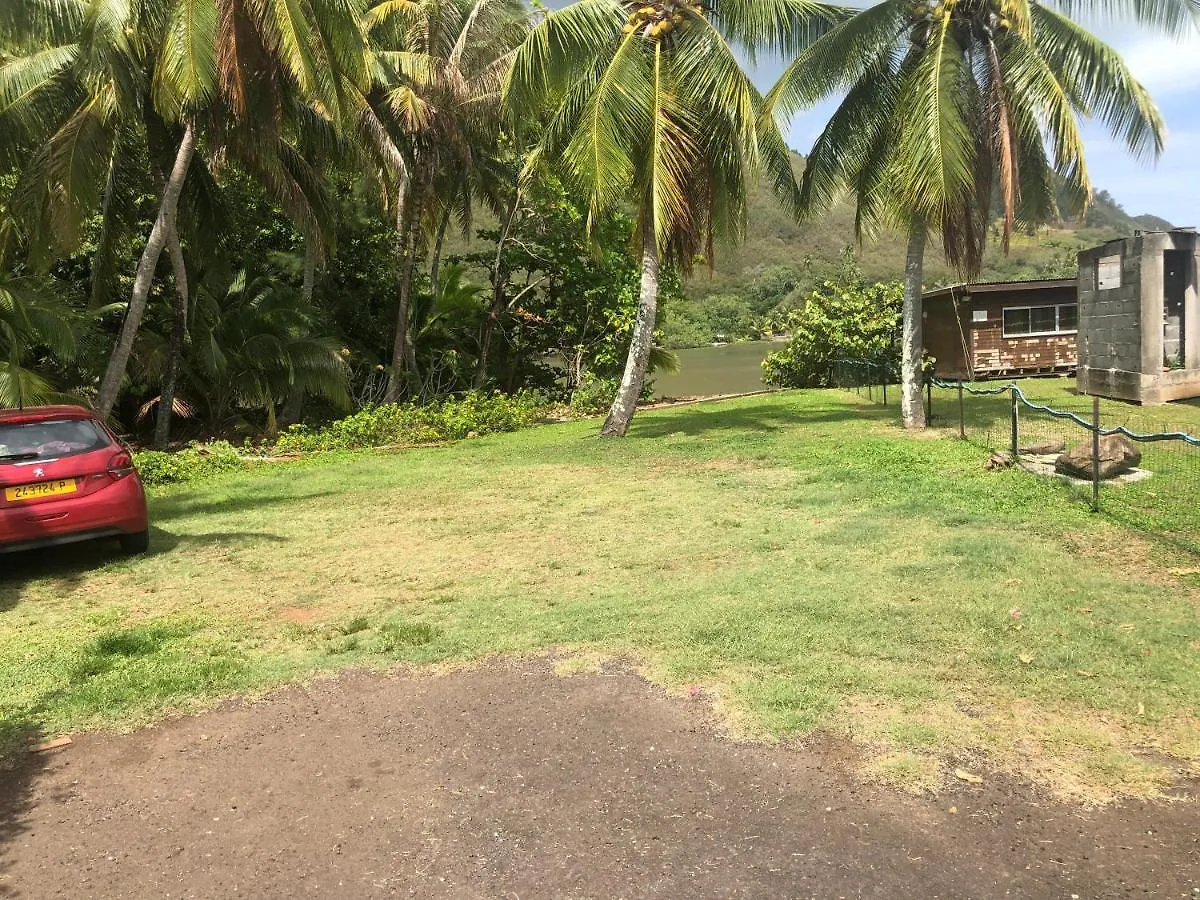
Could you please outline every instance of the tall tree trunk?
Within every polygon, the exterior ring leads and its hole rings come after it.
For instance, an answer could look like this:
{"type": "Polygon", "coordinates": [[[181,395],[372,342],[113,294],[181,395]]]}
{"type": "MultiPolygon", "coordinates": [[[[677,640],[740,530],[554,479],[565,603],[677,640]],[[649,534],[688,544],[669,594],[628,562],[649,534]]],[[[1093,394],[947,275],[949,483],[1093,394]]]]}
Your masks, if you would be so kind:
{"type": "Polygon", "coordinates": [[[451,208],[447,207],[440,220],[435,240],[430,269],[430,286],[432,303],[436,304],[439,298],[441,258],[446,234],[451,216],[451,208]]]}
{"type": "Polygon", "coordinates": [[[659,284],[659,255],[653,225],[647,212],[642,225],[642,267],[639,304],[623,378],[610,411],[601,432],[602,436],[625,436],[644,386],[656,322],[659,284]]]}
{"type": "Polygon", "coordinates": [[[145,308],[157,265],[167,237],[174,229],[179,198],[195,147],[196,135],[194,121],[188,121],[169,176],[165,185],[159,211],[138,264],[131,298],[121,330],[102,379],[96,403],[96,410],[101,419],[109,419],[115,405],[145,308]]]}
{"type": "Polygon", "coordinates": [[[304,253],[301,298],[306,306],[312,303],[315,287],[316,265],[316,256],[312,238],[304,237],[304,253]]]}
{"type": "Polygon", "coordinates": [[[396,231],[397,285],[398,306],[390,372],[384,399],[388,403],[395,403],[400,399],[403,386],[404,345],[407,339],[409,319],[407,278],[409,245],[409,219],[407,213],[410,179],[406,177],[401,180],[397,195],[396,231]]]}
{"type": "Polygon", "coordinates": [[[398,263],[397,318],[392,355],[392,362],[385,402],[394,403],[399,401],[416,376],[415,346],[411,328],[411,304],[419,226],[420,206],[417,195],[418,183],[415,179],[402,183],[398,200],[397,223],[397,257],[398,263]],[[407,196],[411,187],[414,196],[407,196]]]}
{"type": "MultiPolygon", "coordinates": [[[[312,240],[305,236],[301,299],[306,307],[311,305],[315,291],[316,257],[312,240]]],[[[286,426],[299,422],[302,415],[305,396],[304,388],[294,384],[290,387],[288,397],[279,416],[279,424],[286,426]]]]}
{"type": "Polygon", "coordinates": [[[189,292],[187,272],[177,231],[173,226],[167,240],[167,249],[173,272],[175,294],[172,306],[172,327],[165,373],[161,384],[154,439],[154,447],[159,450],[165,450],[169,447],[174,402],[176,395],[178,377],[185,345],[189,307],[189,292]]]}
{"type": "Polygon", "coordinates": [[[923,260],[927,238],[927,227],[923,219],[917,219],[911,224],[904,274],[901,376],[901,410],[904,427],[911,429],[923,429],[926,425],[926,414],[922,389],[923,317],[922,282],[923,260]]]}
{"type": "Polygon", "coordinates": [[[506,302],[506,293],[507,273],[503,265],[503,253],[519,210],[521,197],[519,188],[515,188],[499,237],[491,273],[490,274],[493,288],[491,308],[481,328],[479,351],[473,385],[476,389],[481,388],[486,381],[489,351],[494,331],[503,314],[506,302]]]}

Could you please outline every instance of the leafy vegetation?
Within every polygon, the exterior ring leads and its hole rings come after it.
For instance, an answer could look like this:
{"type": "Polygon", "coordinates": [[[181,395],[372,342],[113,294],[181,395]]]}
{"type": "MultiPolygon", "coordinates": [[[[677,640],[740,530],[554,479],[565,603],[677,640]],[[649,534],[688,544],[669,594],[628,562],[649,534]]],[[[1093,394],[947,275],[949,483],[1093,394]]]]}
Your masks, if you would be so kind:
{"type": "Polygon", "coordinates": [[[511,395],[469,392],[461,396],[425,404],[386,404],[367,408],[317,429],[295,424],[277,439],[273,451],[282,454],[438,443],[486,434],[516,430],[545,420],[548,414],[547,403],[541,395],[526,391],[511,395]]]}
{"type": "Polygon", "coordinates": [[[244,469],[246,464],[238,450],[227,442],[214,442],[207,444],[193,444],[172,453],[148,450],[135,453],[134,459],[144,484],[154,486],[200,481],[222,473],[244,469]]]}
{"type": "Polygon", "coordinates": [[[867,284],[861,276],[850,272],[837,281],[828,281],[807,297],[802,307],[790,314],[781,325],[792,336],[785,348],[766,357],[763,363],[764,383],[781,387],[825,387],[832,383],[830,379],[836,363],[845,360],[873,364],[882,377],[897,370],[903,287],[899,282],[867,284]]]}
{"type": "Polygon", "coordinates": [[[837,391],[806,391],[643,412],[622,444],[596,440],[594,422],[565,423],[420,450],[268,466],[152,493],[152,552],[139,559],[117,558],[108,546],[84,546],[6,562],[0,589],[0,727],[14,740],[33,727],[52,734],[84,728],[141,724],[171,711],[200,709],[220,697],[348,668],[463,662],[505,652],[632,656],[651,677],[674,691],[698,686],[715,695],[738,733],[788,737],[831,728],[862,742],[868,763],[896,752],[914,755],[936,785],[939,759],[987,753],[987,766],[1037,781],[1061,795],[1090,800],[1165,792],[1176,772],[1200,767],[1197,579],[1156,536],[1093,515],[1059,483],[1014,471],[988,472],[983,449],[951,436],[913,439],[894,424],[894,413],[837,391]]]}
{"type": "Polygon", "coordinates": [[[787,8],[736,4],[710,8],[696,1],[639,6],[607,0],[579,0],[563,9],[548,12],[522,44],[513,60],[504,92],[509,106],[518,110],[546,109],[551,118],[533,152],[535,160],[557,160],[563,178],[585,198],[590,220],[626,203],[636,210],[636,246],[642,259],[639,301],[624,373],[601,434],[622,437],[627,431],[646,379],[658,315],[661,269],[674,267],[687,274],[697,257],[710,256],[716,236],[736,239],[744,229],[749,182],[762,175],[785,203],[794,201],[795,187],[790,158],[774,117],[765,114],[760,95],[738,61],[734,46],[752,53],[761,46],[795,51],[838,15],[833,8],[810,0],[793,0],[787,8]]]}
{"type": "MultiPolygon", "coordinates": [[[[999,48],[1015,153],[1032,153],[1027,114],[1048,122],[1045,85],[1018,66],[1025,44],[1046,56],[1077,105],[1089,105],[1100,84],[1076,83],[1092,70],[1110,81],[1125,70],[1108,50],[1038,6],[992,22],[992,6],[949,4],[916,13],[890,2],[864,19],[809,0],[734,5],[718,11],[690,3],[633,4],[588,0],[554,12],[508,0],[267,7],[158,0],[136,6],[33,0],[0,16],[0,404],[69,397],[93,403],[132,437],[162,448],[189,438],[266,439],[299,420],[314,426],[386,400],[427,402],[468,390],[540,390],[566,401],[583,382],[619,378],[622,420],[654,366],[671,364],[661,348],[756,338],[778,329],[800,300],[835,274],[845,251],[861,234],[853,207],[835,205],[797,223],[797,175],[812,187],[829,155],[820,141],[808,163],[786,149],[767,108],[791,109],[816,91],[852,81],[892,49],[948,47],[930,23],[944,12],[957,50],[999,48]],[[765,50],[797,60],[778,90],[763,99],[739,66],[739,56],[765,50]],[[829,67],[838,47],[867,22],[921,19],[855,56],[855,68],[829,67]],[[655,243],[655,279],[644,279],[647,224],[655,243]],[[663,315],[649,315],[650,292],[663,315]]],[[[989,277],[1057,274],[1071,267],[1074,248],[1141,226],[1101,192],[1086,214],[1069,223],[1034,195],[1061,203],[1086,184],[1076,141],[1054,160],[1025,164],[1027,208],[1014,230],[1003,165],[978,170],[1004,215],[989,224],[991,200],[978,197],[974,235],[1013,251],[981,259],[989,277]]],[[[1100,116],[1144,146],[1151,115],[1138,88],[1121,82],[1100,116]]],[[[903,245],[885,228],[861,260],[868,278],[890,281],[903,267],[903,245]]],[[[1173,32],[1195,18],[1172,0],[1152,10],[1112,9],[1173,32]]],[[[980,68],[976,87],[964,86],[965,120],[1000,83],[980,68]]],[[[928,281],[958,277],[935,259],[928,281]]],[[[913,97],[931,82],[912,77],[913,97]]]]}

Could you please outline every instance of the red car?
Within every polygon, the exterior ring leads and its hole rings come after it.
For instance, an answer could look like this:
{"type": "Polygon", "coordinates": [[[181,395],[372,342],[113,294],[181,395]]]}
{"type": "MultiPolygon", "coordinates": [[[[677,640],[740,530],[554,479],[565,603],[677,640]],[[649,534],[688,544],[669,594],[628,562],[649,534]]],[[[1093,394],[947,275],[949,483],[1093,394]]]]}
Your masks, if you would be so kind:
{"type": "Polygon", "coordinates": [[[115,536],[127,553],[142,553],[148,549],[148,518],[144,489],[130,455],[115,436],[90,410],[75,406],[47,406],[17,410],[0,410],[0,553],[115,536]]]}

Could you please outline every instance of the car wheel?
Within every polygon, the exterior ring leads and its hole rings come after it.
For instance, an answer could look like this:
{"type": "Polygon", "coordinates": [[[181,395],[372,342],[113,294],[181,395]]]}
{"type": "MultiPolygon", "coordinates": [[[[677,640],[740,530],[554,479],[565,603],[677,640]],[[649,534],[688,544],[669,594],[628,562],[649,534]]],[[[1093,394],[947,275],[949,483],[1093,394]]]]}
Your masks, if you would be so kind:
{"type": "Polygon", "coordinates": [[[123,534],[119,536],[120,545],[123,551],[128,554],[142,554],[148,551],[149,543],[149,530],[130,534],[123,534]]]}

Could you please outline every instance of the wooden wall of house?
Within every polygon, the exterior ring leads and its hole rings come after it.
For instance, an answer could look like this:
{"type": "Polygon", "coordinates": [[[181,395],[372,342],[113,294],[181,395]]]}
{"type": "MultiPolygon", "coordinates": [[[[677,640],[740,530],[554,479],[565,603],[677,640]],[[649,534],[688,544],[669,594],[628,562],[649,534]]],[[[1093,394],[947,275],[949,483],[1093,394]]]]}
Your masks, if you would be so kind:
{"type": "MultiPolygon", "coordinates": [[[[969,379],[970,375],[964,342],[967,324],[963,319],[956,319],[954,304],[949,297],[938,297],[925,300],[923,326],[925,352],[934,359],[934,372],[938,377],[948,379],[969,379]]],[[[966,316],[966,308],[960,308],[960,315],[966,316]]]]}
{"type": "Polygon", "coordinates": [[[1045,306],[1076,303],[1076,290],[1072,287],[1058,287],[1033,291],[976,293],[971,296],[971,310],[988,310],[987,322],[971,322],[973,366],[977,377],[1073,369],[1078,359],[1075,334],[1004,338],[1003,333],[1003,312],[1004,308],[1045,306]]]}

